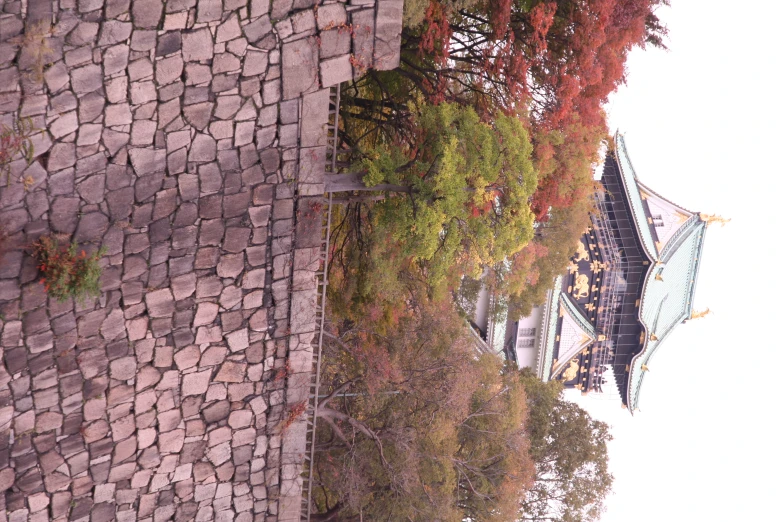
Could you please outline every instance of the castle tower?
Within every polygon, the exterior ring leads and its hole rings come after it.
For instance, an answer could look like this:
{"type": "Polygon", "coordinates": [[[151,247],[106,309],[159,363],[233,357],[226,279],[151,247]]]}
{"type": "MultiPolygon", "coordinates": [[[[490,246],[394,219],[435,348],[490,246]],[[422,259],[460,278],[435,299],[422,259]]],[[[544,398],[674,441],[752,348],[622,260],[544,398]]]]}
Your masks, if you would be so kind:
{"type": "Polygon", "coordinates": [[[658,194],[638,179],[629,158],[623,136],[617,133],[615,140],[616,148],[607,155],[601,181],[604,190],[596,194],[597,213],[582,237],[566,273],[558,277],[546,303],[536,308],[532,315],[508,325],[507,355],[520,365],[533,367],[543,380],[557,379],[585,393],[604,393],[607,381],[614,380],[623,405],[632,413],[638,409],[641,386],[656,352],[677,325],[699,314],[694,312],[693,299],[707,224],[725,220],[685,209],[658,194]]]}

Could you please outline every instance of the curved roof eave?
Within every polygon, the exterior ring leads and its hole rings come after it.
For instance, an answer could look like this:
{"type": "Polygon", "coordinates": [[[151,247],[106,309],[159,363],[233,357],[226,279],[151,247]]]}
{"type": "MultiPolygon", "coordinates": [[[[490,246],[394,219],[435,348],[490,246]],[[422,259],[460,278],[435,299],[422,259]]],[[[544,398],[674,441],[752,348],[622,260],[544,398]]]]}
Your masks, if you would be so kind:
{"type": "Polygon", "coordinates": [[[560,289],[562,285],[563,276],[559,275],[555,280],[554,287],[548,300],[549,308],[543,316],[543,323],[546,328],[546,336],[542,335],[541,357],[542,361],[540,366],[541,372],[539,376],[543,382],[547,382],[551,374],[547,374],[547,369],[551,369],[555,339],[558,314],[558,306],[555,305],[559,302],[560,289]]]}
{"type": "MultiPolygon", "coordinates": [[[[642,316],[642,307],[640,305],[637,317],[645,335],[645,340],[641,351],[629,363],[630,369],[628,377],[628,388],[626,392],[626,399],[628,407],[632,415],[638,405],[640,389],[643,381],[643,374],[641,357],[647,353],[645,361],[649,360],[658,348],[674,329],[673,326],[661,334],[657,341],[649,341],[649,329],[642,316]],[[632,387],[634,372],[641,372],[638,385],[632,387]]],[[[682,322],[692,314],[693,302],[701,257],[706,237],[706,227],[701,219],[697,217],[696,224],[692,228],[698,227],[700,235],[696,251],[696,255],[691,268],[692,280],[688,294],[688,299],[685,309],[674,325],[682,322]]],[[[651,265],[648,269],[642,289],[642,296],[644,296],[655,266],[651,265]]],[[[671,257],[671,253],[677,248],[669,249],[667,257],[671,257]]],[[[682,245],[680,240],[676,246],[682,245]]]]}
{"type": "Polygon", "coordinates": [[[658,259],[658,254],[654,239],[647,223],[647,215],[645,214],[641,195],[637,184],[638,180],[630,158],[628,155],[623,136],[618,130],[615,135],[615,156],[620,170],[622,182],[629,197],[629,201],[634,215],[634,224],[639,235],[644,250],[653,262],[658,259]],[[627,163],[627,167],[623,165],[623,159],[627,163]]]}
{"type": "Polygon", "coordinates": [[[684,236],[695,226],[694,223],[698,225],[701,220],[698,214],[694,214],[686,221],[680,227],[671,237],[660,253],[660,261],[667,262],[669,259],[681,244],[684,236]]]}
{"type": "Polygon", "coordinates": [[[567,295],[561,292],[560,300],[565,306],[565,307],[574,320],[578,322],[586,332],[590,336],[595,340],[595,330],[592,324],[585,318],[567,295]]]}
{"type": "MultiPolygon", "coordinates": [[[[551,368],[550,376],[558,374],[573,357],[581,351],[589,346],[596,340],[595,328],[582,315],[577,308],[566,294],[561,292],[558,301],[563,307],[565,311],[578,326],[586,336],[588,341],[577,349],[575,353],[568,354],[565,358],[559,352],[558,357],[557,366],[551,368]]],[[[562,343],[559,349],[562,349],[562,343]]]]}
{"type": "Polygon", "coordinates": [[[644,183],[637,179],[638,185],[642,187],[646,191],[655,196],[677,208],[685,212],[692,214],[698,214],[674,202],[663,196],[659,193],[652,189],[644,183]]]}

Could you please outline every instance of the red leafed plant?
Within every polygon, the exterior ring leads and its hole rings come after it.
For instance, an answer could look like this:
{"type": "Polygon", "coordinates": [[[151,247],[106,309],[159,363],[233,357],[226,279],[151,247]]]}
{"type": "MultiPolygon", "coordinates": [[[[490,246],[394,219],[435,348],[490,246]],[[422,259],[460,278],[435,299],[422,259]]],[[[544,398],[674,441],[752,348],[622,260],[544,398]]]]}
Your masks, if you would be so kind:
{"type": "Polygon", "coordinates": [[[104,247],[88,255],[84,250],[80,250],[76,242],[71,242],[70,245],[63,244],[54,236],[44,236],[33,244],[33,254],[38,262],[38,267],[42,274],[41,282],[49,295],[60,301],[66,301],[70,296],[82,301],[91,296],[96,297],[100,295],[100,286],[99,281],[102,270],[99,264],[100,257],[106,253],[104,247]]]}
{"type": "Polygon", "coordinates": [[[287,413],[285,419],[283,419],[279,425],[281,434],[286,432],[290,427],[307,409],[307,401],[302,401],[291,406],[287,409],[287,413]]]}

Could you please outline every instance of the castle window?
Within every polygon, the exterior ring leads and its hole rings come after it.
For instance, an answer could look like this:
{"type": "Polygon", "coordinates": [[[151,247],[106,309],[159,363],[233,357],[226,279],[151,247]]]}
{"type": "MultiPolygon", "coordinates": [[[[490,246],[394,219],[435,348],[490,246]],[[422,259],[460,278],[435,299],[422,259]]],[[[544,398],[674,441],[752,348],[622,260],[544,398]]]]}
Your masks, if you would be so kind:
{"type": "Polygon", "coordinates": [[[531,337],[535,336],[536,330],[536,328],[520,328],[518,336],[521,337],[531,337]]]}
{"type": "Polygon", "coordinates": [[[535,339],[533,338],[524,338],[526,339],[521,339],[518,344],[519,347],[524,348],[531,348],[533,347],[535,343],[535,339]]]}

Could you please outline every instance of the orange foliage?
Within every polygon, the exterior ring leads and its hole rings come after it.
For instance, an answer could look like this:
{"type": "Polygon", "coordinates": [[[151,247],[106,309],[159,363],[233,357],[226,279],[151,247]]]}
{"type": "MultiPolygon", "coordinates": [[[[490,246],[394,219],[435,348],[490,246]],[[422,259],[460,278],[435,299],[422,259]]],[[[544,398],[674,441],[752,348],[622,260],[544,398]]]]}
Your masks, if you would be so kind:
{"type": "Polygon", "coordinates": [[[533,202],[538,220],[545,220],[550,208],[565,208],[593,191],[589,177],[582,174],[594,161],[600,141],[607,133],[603,107],[609,95],[626,79],[625,63],[630,49],[648,44],[662,46],[666,31],[654,11],[667,0],[551,0],[516,3],[509,0],[481,1],[457,11],[448,0],[431,0],[423,26],[417,31],[406,31],[406,46],[416,45],[421,62],[404,71],[408,77],[417,77],[430,101],[455,100],[473,104],[478,110],[488,112],[520,112],[529,114],[540,167],[544,173],[533,202]],[[560,134],[553,144],[552,133],[560,134]]]}

